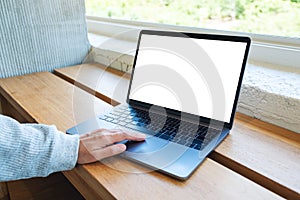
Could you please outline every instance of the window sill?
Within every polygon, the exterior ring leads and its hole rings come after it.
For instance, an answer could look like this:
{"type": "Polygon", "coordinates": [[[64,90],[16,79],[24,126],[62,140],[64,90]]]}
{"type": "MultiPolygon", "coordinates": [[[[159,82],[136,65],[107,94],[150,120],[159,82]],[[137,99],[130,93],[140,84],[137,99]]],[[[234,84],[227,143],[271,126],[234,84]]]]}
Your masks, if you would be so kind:
{"type": "Polygon", "coordinates": [[[238,106],[238,111],[242,113],[262,120],[282,127],[300,133],[300,123],[299,125],[300,117],[299,115],[300,111],[300,75],[299,73],[284,71],[278,69],[248,64],[246,69],[238,106]]]}
{"type": "MultiPolygon", "coordinates": [[[[238,106],[238,112],[245,114],[282,127],[300,133],[300,115],[300,70],[277,67],[251,62],[247,64],[238,106]]],[[[86,62],[97,62],[125,72],[131,72],[133,60],[137,43],[89,33],[89,40],[93,47],[92,51],[87,58],[86,62]]]]}

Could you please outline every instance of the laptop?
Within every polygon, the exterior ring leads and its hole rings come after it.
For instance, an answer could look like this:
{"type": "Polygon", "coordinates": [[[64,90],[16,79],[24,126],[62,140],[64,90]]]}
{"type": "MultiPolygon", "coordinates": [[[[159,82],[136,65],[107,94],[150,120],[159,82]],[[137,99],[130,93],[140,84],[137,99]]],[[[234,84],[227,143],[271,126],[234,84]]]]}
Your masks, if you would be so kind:
{"type": "Polygon", "coordinates": [[[229,133],[232,127],[242,81],[251,42],[250,37],[208,34],[188,33],[165,31],[142,30],[139,36],[126,103],[115,107],[109,112],[95,117],[67,130],[67,134],[82,134],[100,128],[116,128],[128,131],[135,131],[144,133],[148,136],[144,142],[122,141],[128,148],[121,156],[133,161],[181,180],[186,180],[205,159],[209,153],[219,145],[229,133]]]}

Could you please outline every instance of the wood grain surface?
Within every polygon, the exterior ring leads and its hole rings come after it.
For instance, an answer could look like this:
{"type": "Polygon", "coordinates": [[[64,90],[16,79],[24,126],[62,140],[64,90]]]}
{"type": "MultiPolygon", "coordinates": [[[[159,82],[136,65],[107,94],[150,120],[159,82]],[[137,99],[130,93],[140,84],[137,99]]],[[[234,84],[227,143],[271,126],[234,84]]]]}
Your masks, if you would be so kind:
{"type": "MultiPolygon", "coordinates": [[[[295,133],[271,124],[237,113],[231,134],[222,142],[210,156],[214,160],[273,191],[287,198],[300,198],[300,134],[295,133]]],[[[128,75],[124,79],[124,76],[109,70],[103,66],[96,64],[84,64],[55,70],[55,74],[71,82],[77,81],[86,88],[89,88],[90,93],[105,93],[108,98],[114,98],[113,94],[118,94],[118,98],[121,102],[126,99],[129,82],[128,75]],[[98,79],[105,80],[105,83],[97,82],[98,79]],[[122,83],[122,87],[115,87],[118,83],[122,83]],[[86,82],[87,78],[89,78],[89,82],[86,82]],[[115,91],[110,93],[105,91],[115,91]],[[105,86],[105,90],[101,89],[105,86]],[[101,78],[98,77],[101,73],[101,78]]]]}
{"type": "MultiPolygon", "coordinates": [[[[203,198],[208,199],[235,199],[239,198],[248,199],[274,199],[281,198],[272,192],[227,168],[208,158],[203,163],[187,181],[182,182],[128,161],[118,157],[115,157],[92,164],[86,165],[80,165],[71,171],[64,172],[64,174],[83,196],[88,199],[161,199],[198,199],[203,198]]],[[[21,111],[24,118],[32,118],[36,123],[51,124],[55,124],[60,130],[64,131],[70,127],[75,125],[80,121],[95,115],[95,112],[99,114],[105,111],[111,107],[98,99],[87,93],[82,91],[78,96],[74,93],[75,87],[50,73],[44,72],[6,79],[0,79],[0,93],[12,104],[21,111]],[[76,112],[83,114],[85,110],[93,110],[79,119],[76,119],[76,112]],[[81,103],[81,107],[74,106],[74,95],[77,99],[75,101],[81,103]],[[93,104],[92,109],[85,107],[87,101],[93,104]]]]}

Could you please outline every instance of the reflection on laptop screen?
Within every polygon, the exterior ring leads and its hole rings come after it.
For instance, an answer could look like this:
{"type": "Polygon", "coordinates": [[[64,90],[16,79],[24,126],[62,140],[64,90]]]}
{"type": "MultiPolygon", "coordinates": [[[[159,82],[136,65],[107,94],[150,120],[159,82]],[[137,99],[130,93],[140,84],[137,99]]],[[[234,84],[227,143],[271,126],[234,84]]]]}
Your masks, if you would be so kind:
{"type": "Polygon", "coordinates": [[[231,115],[243,61],[247,43],[222,40],[204,39],[200,39],[184,37],[177,37],[153,35],[142,34],[136,61],[129,97],[131,99],[172,109],[229,123],[231,115]]]}

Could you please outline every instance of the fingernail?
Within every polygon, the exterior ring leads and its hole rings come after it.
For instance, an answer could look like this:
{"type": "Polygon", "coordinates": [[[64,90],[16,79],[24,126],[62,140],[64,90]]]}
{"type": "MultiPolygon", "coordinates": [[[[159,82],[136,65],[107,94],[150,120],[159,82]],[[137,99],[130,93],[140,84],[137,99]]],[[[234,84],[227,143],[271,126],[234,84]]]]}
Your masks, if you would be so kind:
{"type": "Polygon", "coordinates": [[[122,150],[122,152],[126,150],[126,145],[122,144],[123,145],[118,145],[118,146],[120,150],[121,152],[122,150]]]}

